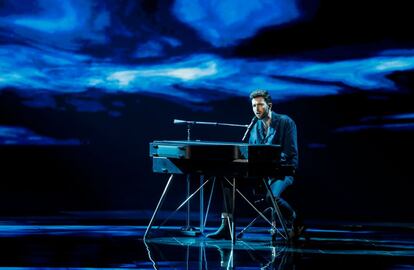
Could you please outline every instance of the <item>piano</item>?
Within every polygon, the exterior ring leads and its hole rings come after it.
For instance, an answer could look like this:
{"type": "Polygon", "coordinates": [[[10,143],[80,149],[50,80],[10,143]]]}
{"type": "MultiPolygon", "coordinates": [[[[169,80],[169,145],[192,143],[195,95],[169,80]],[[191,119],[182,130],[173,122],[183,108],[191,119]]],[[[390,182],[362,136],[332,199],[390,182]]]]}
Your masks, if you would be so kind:
{"type": "Polygon", "coordinates": [[[150,142],[150,156],[153,160],[153,172],[159,173],[176,174],[191,174],[211,176],[221,176],[242,177],[246,178],[255,177],[280,177],[294,174],[294,166],[280,163],[281,149],[280,145],[254,145],[242,143],[211,141],[179,141],[162,140],[150,142]]]}
{"type": "MultiPolygon", "coordinates": [[[[203,232],[205,223],[204,218],[204,203],[203,186],[210,181],[210,176],[213,176],[213,184],[216,177],[229,177],[233,178],[233,195],[236,191],[266,220],[271,223],[251,202],[236,189],[236,178],[249,179],[255,181],[261,179],[267,188],[268,192],[271,192],[266,180],[267,177],[272,177],[281,178],[285,176],[294,174],[294,165],[286,164],[281,163],[281,145],[253,145],[242,143],[207,141],[177,141],[161,140],[150,143],[150,155],[153,161],[153,172],[160,173],[170,174],[169,178],[148,226],[144,235],[145,240],[153,224],[155,218],[164,201],[175,174],[187,174],[187,199],[174,211],[177,212],[187,201],[187,227],[189,227],[189,215],[190,211],[189,200],[200,190],[200,231],[203,232]],[[200,175],[200,187],[190,195],[190,175],[200,175]],[[206,175],[207,180],[203,181],[206,175]]],[[[236,239],[234,221],[232,221],[232,240],[234,244],[236,239]]],[[[280,210],[274,202],[274,207],[280,220],[282,220],[280,210]]],[[[287,231],[285,223],[281,222],[287,238],[287,231]]],[[[160,224],[164,224],[168,219],[160,224]]]]}

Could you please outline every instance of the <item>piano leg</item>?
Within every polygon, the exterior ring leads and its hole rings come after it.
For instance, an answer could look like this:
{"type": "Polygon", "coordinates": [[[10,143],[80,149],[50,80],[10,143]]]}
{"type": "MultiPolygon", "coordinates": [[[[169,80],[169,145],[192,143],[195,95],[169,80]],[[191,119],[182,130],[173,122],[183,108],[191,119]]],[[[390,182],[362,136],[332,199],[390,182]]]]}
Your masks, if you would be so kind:
{"type": "MultiPolygon", "coordinates": [[[[216,177],[213,177],[213,181],[210,193],[208,202],[206,211],[203,224],[203,230],[206,226],[206,223],[208,219],[208,216],[213,194],[216,180],[216,177]]],[[[200,211],[204,211],[204,208],[203,208],[201,209],[200,210],[200,211]]]]}
{"type": "MultiPolygon", "coordinates": [[[[192,230],[191,226],[190,225],[190,207],[191,209],[190,202],[192,201],[188,200],[187,203],[187,214],[186,227],[183,228],[183,230],[192,230]]],[[[186,177],[186,185],[187,199],[190,196],[191,176],[188,174],[186,177]]]]}
{"type": "Polygon", "coordinates": [[[232,200],[232,216],[233,218],[231,220],[231,234],[232,242],[234,245],[236,241],[235,224],[235,218],[236,220],[235,213],[235,208],[236,206],[235,201],[236,183],[236,179],[237,178],[233,177],[232,200]]]}
{"type": "MultiPolygon", "coordinates": [[[[232,186],[237,193],[256,211],[269,225],[272,225],[272,223],[264,214],[264,212],[262,212],[254,206],[255,205],[251,202],[249,200],[246,196],[244,196],[242,192],[241,192],[237,189],[233,178],[233,182],[231,181],[226,177],[224,177],[228,184],[232,186]]],[[[281,234],[284,239],[286,240],[288,239],[287,235],[288,236],[287,232],[286,225],[284,225],[286,235],[281,234]]],[[[279,215],[278,215],[283,221],[283,218],[279,210],[279,215]]],[[[277,206],[276,204],[277,209],[280,209],[277,206]]],[[[270,186],[269,189],[270,191],[270,186]]],[[[243,232],[245,231],[244,229],[243,232]]],[[[283,224],[285,224],[284,222],[283,224]]],[[[233,217],[234,219],[234,216],[233,217]]]]}
{"type": "MultiPolygon", "coordinates": [[[[169,216],[165,219],[161,223],[157,228],[159,228],[162,226],[176,213],[185,205],[186,205],[188,201],[192,199],[197,193],[203,189],[206,184],[211,180],[209,179],[207,179],[203,184],[180,204],[173,212],[169,214],[169,216]]],[[[196,230],[189,230],[187,234],[185,230],[181,230],[182,233],[188,236],[197,236],[196,234],[200,231],[196,230]]]]}
{"type": "Polygon", "coordinates": [[[152,226],[154,219],[163,203],[171,183],[174,175],[172,174],[171,174],[166,185],[158,203],[149,223],[145,232],[143,239],[145,240],[148,233],[152,226]]]}
{"type": "MultiPolygon", "coordinates": [[[[202,189],[200,190],[200,194],[199,217],[199,226],[201,234],[205,233],[204,232],[204,189],[202,189]]],[[[204,181],[204,175],[200,175],[200,186],[203,185],[204,181]]]]}

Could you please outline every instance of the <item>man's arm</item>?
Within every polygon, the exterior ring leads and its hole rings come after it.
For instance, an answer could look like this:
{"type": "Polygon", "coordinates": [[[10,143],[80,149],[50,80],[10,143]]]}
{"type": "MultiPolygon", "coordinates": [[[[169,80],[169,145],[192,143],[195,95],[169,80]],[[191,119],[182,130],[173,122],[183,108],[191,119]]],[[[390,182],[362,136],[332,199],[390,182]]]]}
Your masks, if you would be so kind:
{"type": "Polygon", "coordinates": [[[287,117],[281,121],[285,121],[284,125],[284,138],[282,138],[282,161],[286,161],[286,163],[293,164],[297,169],[298,165],[298,158],[297,135],[297,131],[295,122],[294,122],[291,118],[287,117]]]}

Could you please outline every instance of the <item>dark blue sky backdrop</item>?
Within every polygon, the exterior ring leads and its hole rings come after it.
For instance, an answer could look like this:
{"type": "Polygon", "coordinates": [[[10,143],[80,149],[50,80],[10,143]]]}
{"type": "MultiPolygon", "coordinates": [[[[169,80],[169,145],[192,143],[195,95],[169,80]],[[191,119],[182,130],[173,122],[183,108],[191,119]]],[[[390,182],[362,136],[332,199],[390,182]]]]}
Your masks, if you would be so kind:
{"type": "MultiPolygon", "coordinates": [[[[8,179],[43,177],[45,183],[34,189],[56,191],[50,184],[55,175],[65,174],[68,185],[56,207],[125,208],[151,208],[160,188],[133,180],[154,177],[148,155],[148,144],[152,139],[185,139],[185,129],[171,125],[174,118],[219,122],[248,123],[252,115],[247,93],[258,88],[268,89],[272,94],[277,112],[289,114],[298,124],[302,172],[304,178],[313,179],[315,185],[304,188],[331,190],[330,196],[343,198],[342,202],[350,203],[341,190],[353,191],[349,179],[362,185],[360,193],[354,194],[357,201],[361,202],[374,183],[379,183],[374,196],[387,194],[387,181],[397,181],[392,192],[395,205],[401,205],[413,177],[409,171],[410,161],[402,156],[413,151],[414,112],[413,101],[414,40],[410,1],[310,0],[174,0],[116,0],[1,0],[0,5],[0,130],[1,160],[7,169],[8,179]],[[152,201],[127,195],[142,189],[153,195],[152,201]],[[70,203],[71,192],[76,193],[82,203],[70,203]],[[80,194],[78,190],[94,190],[94,195],[80,194]],[[14,166],[27,169],[14,171],[14,166]],[[26,175],[31,169],[35,174],[26,175]]],[[[194,139],[239,140],[244,130],[197,127],[194,131],[194,139]]],[[[18,184],[13,184],[4,200],[18,193],[18,184]]],[[[47,206],[46,200],[39,203],[39,209],[47,206]]]]}

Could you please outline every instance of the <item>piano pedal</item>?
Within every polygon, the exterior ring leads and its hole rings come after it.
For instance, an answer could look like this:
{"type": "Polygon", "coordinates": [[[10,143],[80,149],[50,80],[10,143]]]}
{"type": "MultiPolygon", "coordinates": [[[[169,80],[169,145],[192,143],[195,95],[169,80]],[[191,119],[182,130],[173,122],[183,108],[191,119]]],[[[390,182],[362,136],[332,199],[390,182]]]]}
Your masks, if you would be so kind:
{"type": "Polygon", "coordinates": [[[180,233],[187,236],[189,236],[196,237],[201,235],[201,234],[200,230],[193,227],[182,227],[180,233]]]}

